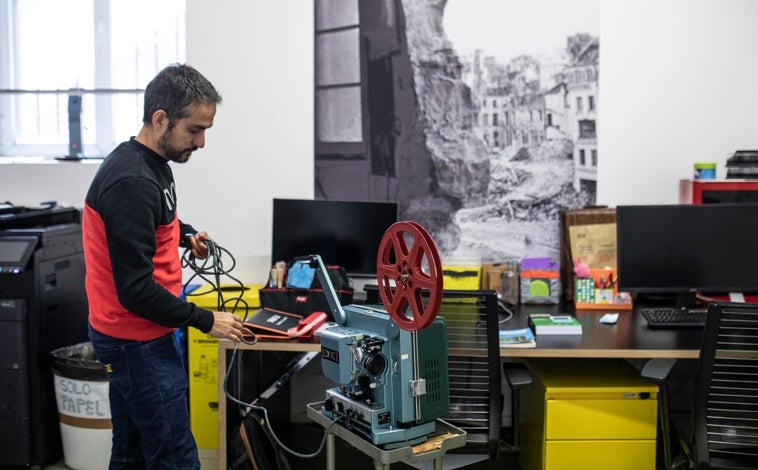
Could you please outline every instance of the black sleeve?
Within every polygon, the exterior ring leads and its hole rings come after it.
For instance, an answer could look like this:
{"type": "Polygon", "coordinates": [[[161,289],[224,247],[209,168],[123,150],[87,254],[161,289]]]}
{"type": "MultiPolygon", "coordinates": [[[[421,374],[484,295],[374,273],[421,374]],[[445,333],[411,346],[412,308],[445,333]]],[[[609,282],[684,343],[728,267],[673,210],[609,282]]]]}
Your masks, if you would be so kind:
{"type": "Polygon", "coordinates": [[[153,278],[153,257],[156,251],[156,230],[161,221],[161,192],[157,186],[141,178],[125,178],[104,192],[100,205],[104,221],[114,280],[119,302],[131,312],[164,326],[171,327],[193,326],[204,332],[209,332],[213,325],[213,313],[180,299],[155,282],[153,278]]]}
{"type": "Polygon", "coordinates": [[[198,231],[188,224],[186,224],[179,220],[180,232],[181,239],[180,240],[180,246],[189,249],[190,245],[187,239],[187,235],[195,235],[198,231]]]}

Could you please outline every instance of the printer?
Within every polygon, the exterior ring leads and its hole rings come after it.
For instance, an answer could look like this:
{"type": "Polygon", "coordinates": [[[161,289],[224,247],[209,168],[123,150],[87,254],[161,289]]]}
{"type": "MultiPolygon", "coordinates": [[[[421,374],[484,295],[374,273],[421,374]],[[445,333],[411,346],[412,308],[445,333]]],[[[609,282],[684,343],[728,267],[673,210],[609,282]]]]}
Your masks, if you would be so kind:
{"type": "Polygon", "coordinates": [[[0,442],[0,461],[5,465],[45,465],[61,459],[62,451],[53,379],[50,369],[50,352],[58,348],[87,341],[87,304],[84,286],[84,264],[81,227],[76,209],[46,208],[35,210],[19,210],[15,206],[4,212],[0,207],[0,442]]]}

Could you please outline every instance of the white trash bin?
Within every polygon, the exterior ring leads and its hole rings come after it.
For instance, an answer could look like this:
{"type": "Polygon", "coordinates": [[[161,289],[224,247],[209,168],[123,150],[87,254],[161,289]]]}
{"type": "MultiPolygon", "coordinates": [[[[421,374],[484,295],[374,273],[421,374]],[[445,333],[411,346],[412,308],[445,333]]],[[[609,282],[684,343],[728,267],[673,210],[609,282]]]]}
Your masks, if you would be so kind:
{"type": "Polygon", "coordinates": [[[57,349],[51,352],[51,368],[53,373],[61,436],[65,465],[75,470],[98,470],[107,469],[110,459],[112,432],[109,398],[109,382],[101,364],[97,360],[91,343],[87,342],[57,349]]]}

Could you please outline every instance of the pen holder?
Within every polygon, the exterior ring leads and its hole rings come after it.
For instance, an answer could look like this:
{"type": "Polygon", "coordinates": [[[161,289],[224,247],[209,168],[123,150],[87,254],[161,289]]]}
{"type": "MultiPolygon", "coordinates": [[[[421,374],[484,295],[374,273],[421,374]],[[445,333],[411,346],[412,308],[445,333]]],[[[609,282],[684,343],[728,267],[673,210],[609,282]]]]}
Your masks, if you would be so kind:
{"type": "Polygon", "coordinates": [[[630,294],[626,292],[619,292],[617,288],[617,271],[614,269],[590,269],[589,277],[575,278],[575,290],[574,297],[576,309],[605,309],[612,308],[618,310],[628,310],[632,309],[632,300],[630,294]]]}

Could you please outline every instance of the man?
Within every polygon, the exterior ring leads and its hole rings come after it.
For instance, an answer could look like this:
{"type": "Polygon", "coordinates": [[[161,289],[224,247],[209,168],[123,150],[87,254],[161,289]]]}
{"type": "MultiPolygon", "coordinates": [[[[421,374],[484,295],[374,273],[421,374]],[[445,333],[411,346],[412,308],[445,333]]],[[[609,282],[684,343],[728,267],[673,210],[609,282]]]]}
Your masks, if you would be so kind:
{"type": "Polygon", "coordinates": [[[119,145],[102,163],[86,195],[83,216],[83,229],[90,339],[100,362],[104,365],[110,384],[110,401],[113,429],[110,469],[200,469],[196,444],[189,427],[187,396],[188,380],[173,333],[177,327],[193,327],[214,337],[239,341],[242,336],[242,321],[231,313],[208,311],[179,299],[182,281],[179,245],[190,247],[194,257],[204,258],[208,256],[207,235],[180,221],[177,212],[177,196],[169,161],[185,163],[194,151],[205,146],[205,131],[212,126],[220,96],[211,83],[192,67],[177,64],[165,68],[148,85],[145,92],[143,124],[137,136],[119,145]]]}

